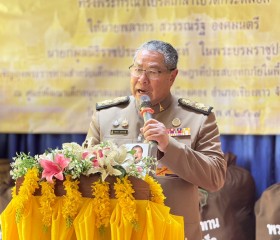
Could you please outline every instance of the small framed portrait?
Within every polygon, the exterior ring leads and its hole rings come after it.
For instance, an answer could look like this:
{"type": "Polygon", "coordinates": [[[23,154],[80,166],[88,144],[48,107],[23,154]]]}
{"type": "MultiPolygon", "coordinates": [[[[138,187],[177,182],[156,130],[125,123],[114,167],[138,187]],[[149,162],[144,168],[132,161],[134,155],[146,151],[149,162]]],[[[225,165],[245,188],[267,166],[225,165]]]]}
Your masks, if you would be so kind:
{"type": "Polygon", "coordinates": [[[149,144],[141,143],[135,143],[131,144],[126,144],[127,149],[130,151],[130,150],[134,150],[135,151],[134,156],[135,163],[136,163],[140,162],[142,158],[147,157],[149,154],[149,144]]]}

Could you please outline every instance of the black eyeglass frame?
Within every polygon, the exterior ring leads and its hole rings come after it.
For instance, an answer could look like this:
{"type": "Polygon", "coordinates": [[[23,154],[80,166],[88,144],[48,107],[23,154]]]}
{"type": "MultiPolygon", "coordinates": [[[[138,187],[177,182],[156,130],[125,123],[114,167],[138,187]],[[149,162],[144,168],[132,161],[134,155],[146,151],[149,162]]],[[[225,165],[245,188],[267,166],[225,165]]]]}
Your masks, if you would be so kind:
{"type": "MultiPolygon", "coordinates": [[[[147,69],[145,70],[140,68],[138,68],[142,70],[142,73],[139,77],[143,74],[144,71],[146,75],[147,69]]],[[[168,69],[166,70],[171,72],[175,70],[177,68],[173,68],[172,69],[168,69]]],[[[136,67],[135,66],[133,63],[131,66],[130,65],[128,69],[131,70],[132,67],[136,67]]],[[[160,74],[163,72],[165,71],[163,71],[157,70],[157,73],[160,74]]]]}

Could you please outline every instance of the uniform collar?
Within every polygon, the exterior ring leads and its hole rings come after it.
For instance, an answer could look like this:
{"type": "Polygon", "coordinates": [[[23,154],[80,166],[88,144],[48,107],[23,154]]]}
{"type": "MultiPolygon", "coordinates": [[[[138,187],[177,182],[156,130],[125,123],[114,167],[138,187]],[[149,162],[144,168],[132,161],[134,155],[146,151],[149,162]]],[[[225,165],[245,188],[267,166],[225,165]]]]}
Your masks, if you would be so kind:
{"type": "MultiPolygon", "coordinates": [[[[154,115],[155,114],[159,113],[167,109],[170,105],[172,101],[172,96],[170,93],[164,100],[157,104],[151,107],[154,111],[154,115]]],[[[140,108],[139,104],[140,104],[137,100],[136,102],[136,106],[138,110],[140,108]]]]}

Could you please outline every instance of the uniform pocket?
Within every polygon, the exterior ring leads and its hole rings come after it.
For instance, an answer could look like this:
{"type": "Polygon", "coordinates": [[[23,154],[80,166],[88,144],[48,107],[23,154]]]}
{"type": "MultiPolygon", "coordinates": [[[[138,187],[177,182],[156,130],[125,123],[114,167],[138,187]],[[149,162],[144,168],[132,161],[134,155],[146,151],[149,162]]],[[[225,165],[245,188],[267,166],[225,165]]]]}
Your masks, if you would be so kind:
{"type": "Polygon", "coordinates": [[[177,141],[186,145],[189,147],[191,147],[191,136],[189,135],[185,135],[187,136],[173,136],[173,138],[177,141]]]}

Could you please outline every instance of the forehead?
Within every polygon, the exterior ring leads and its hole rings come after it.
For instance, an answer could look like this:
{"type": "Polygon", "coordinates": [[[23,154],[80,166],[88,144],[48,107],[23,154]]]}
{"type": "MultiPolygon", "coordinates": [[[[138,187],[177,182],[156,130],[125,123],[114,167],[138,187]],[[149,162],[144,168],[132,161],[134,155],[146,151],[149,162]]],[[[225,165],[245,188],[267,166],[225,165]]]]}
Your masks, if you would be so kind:
{"type": "Polygon", "coordinates": [[[144,50],[139,51],[135,59],[135,64],[142,66],[153,67],[164,67],[165,65],[164,58],[163,54],[160,53],[156,51],[153,51],[144,49],[144,50]]]}

